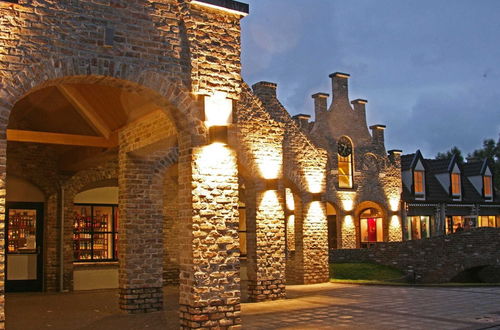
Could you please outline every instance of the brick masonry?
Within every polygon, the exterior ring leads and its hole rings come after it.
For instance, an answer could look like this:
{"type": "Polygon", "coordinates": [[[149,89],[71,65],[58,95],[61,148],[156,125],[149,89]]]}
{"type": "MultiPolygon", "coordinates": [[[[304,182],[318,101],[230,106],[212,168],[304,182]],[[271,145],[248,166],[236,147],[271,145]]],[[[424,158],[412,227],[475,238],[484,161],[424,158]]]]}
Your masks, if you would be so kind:
{"type": "Polygon", "coordinates": [[[500,266],[500,228],[476,228],[470,231],[444,236],[438,236],[427,239],[388,243],[379,243],[367,249],[346,249],[330,250],[330,262],[372,262],[393,267],[399,269],[418,282],[427,283],[438,283],[447,282],[461,272],[468,269],[481,266],[500,266]]]}

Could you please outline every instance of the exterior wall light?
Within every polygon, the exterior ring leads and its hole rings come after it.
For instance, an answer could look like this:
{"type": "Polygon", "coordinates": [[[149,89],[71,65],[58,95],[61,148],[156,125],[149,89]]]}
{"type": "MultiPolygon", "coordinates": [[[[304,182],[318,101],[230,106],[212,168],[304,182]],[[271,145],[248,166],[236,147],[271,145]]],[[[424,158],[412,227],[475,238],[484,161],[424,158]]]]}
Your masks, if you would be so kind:
{"type": "Polygon", "coordinates": [[[228,127],[232,121],[233,101],[227,97],[227,93],[215,91],[212,95],[205,95],[203,105],[206,125],[209,131],[209,140],[210,144],[215,143],[228,144],[228,127]]]}
{"type": "Polygon", "coordinates": [[[210,144],[215,143],[227,144],[228,142],[228,126],[210,126],[209,129],[209,142],[210,144]]]}
{"type": "Polygon", "coordinates": [[[323,194],[321,193],[314,193],[310,194],[312,195],[312,201],[315,202],[321,202],[323,198],[323,194]]]}
{"type": "Polygon", "coordinates": [[[267,179],[265,182],[265,186],[266,190],[278,190],[279,179],[267,179]]]}

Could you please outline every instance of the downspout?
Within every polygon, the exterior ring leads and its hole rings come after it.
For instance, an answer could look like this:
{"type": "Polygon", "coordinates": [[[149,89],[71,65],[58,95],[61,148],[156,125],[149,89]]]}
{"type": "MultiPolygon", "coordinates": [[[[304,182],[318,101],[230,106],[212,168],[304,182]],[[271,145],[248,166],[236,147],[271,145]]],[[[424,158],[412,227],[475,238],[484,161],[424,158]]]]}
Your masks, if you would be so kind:
{"type": "Polygon", "coordinates": [[[60,233],[59,256],[59,290],[60,292],[64,292],[64,226],[65,222],[64,201],[65,198],[64,193],[64,187],[61,187],[61,209],[60,220],[61,218],[60,225],[60,233]]]}

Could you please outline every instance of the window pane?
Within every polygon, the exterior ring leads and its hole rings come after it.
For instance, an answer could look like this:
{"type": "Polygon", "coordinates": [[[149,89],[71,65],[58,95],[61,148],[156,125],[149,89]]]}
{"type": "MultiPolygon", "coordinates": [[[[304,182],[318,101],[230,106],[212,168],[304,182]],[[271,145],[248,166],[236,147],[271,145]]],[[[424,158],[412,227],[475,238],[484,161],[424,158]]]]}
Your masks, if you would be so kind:
{"type": "Polygon", "coordinates": [[[114,234],[108,233],[95,233],[93,236],[93,246],[92,244],[93,252],[93,260],[99,260],[112,259],[112,246],[111,241],[114,234]]]}
{"type": "Polygon", "coordinates": [[[362,242],[368,242],[368,228],[367,219],[361,219],[360,223],[361,241],[362,242]]]}
{"type": "Polygon", "coordinates": [[[376,220],[375,218],[376,226],[376,232],[377,242],[382,242],[384,241],[383,236],[383,223],[382,218],[377,218],[376,220]]]}
{"type": "Polygon", "coordinates": [[[456,196],[457,196],[461,195],[460,182],[460,174],[454,173],[452,175],[452,194],[456,196]]]}
{"type": "Polygon", "coordinates": [[[423,171],[415,171],[414,174],[414,185],[415,193],[419,194],[423,194],[424,192],[424,186],[423,177],[424,179],[423,171]]]}
{"type": "Polygon", "coordinates": [[[412,217],[412,238],[415,239],[420,239],[422,238],[421,233],[421,226],[420,217],[416,216],[414,217],[412,217]]]}
{"type": "Polygon", "coordinates": [[[421,237],[424,238],[429,238],[430,236],[430,217],[428,216],[422,216],[421,218],[420,216],[421,226],[421,237]]]}
{"type": "Polygon", "coordinates": [[[28,209],[10,209],[8,216],[8,252],[13,253],[32,253],[36,251],[36,210],[28,209]]]}
{"type": "Polygon", "coordinates": [[[94,206],[93,209],[94,214],[93,215],[93,229],[97,232],[101,232],[112,231],[112,220],[113,208],[110,206],[94,206]]]}
{"type": "Polygon", "coordinates": [[[338,169],[339,183],[339,187],[344,188],[351,188],[352,186],[352,159],[351,155],[347,156],[348,157],[343,157],[339,155],[338,158],[338,169]]]}
{"type": "Polygon", "coordinates": [[[483,178],[484,192],[485,196],[492,196],[492,180],[491,176],[484,176],[483,178]]]}

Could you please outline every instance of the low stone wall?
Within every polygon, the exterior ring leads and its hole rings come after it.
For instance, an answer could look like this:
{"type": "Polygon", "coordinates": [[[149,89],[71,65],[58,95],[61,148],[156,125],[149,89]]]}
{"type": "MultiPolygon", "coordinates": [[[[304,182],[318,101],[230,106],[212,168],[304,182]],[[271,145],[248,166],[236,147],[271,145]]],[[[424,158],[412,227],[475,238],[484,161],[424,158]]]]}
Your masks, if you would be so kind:
{"type": "Polygon", "coordinates": [[[389,266],[399,269],[419,283],[431,283],[448,282],[459,273],[469,268],[491,265],[500,265],[500,228],[477,228],[470,231],[426,239],[402,242],[378,243],[366,249],[339,249],[330,251],[330,262],[371,262],[389,266]]]}

